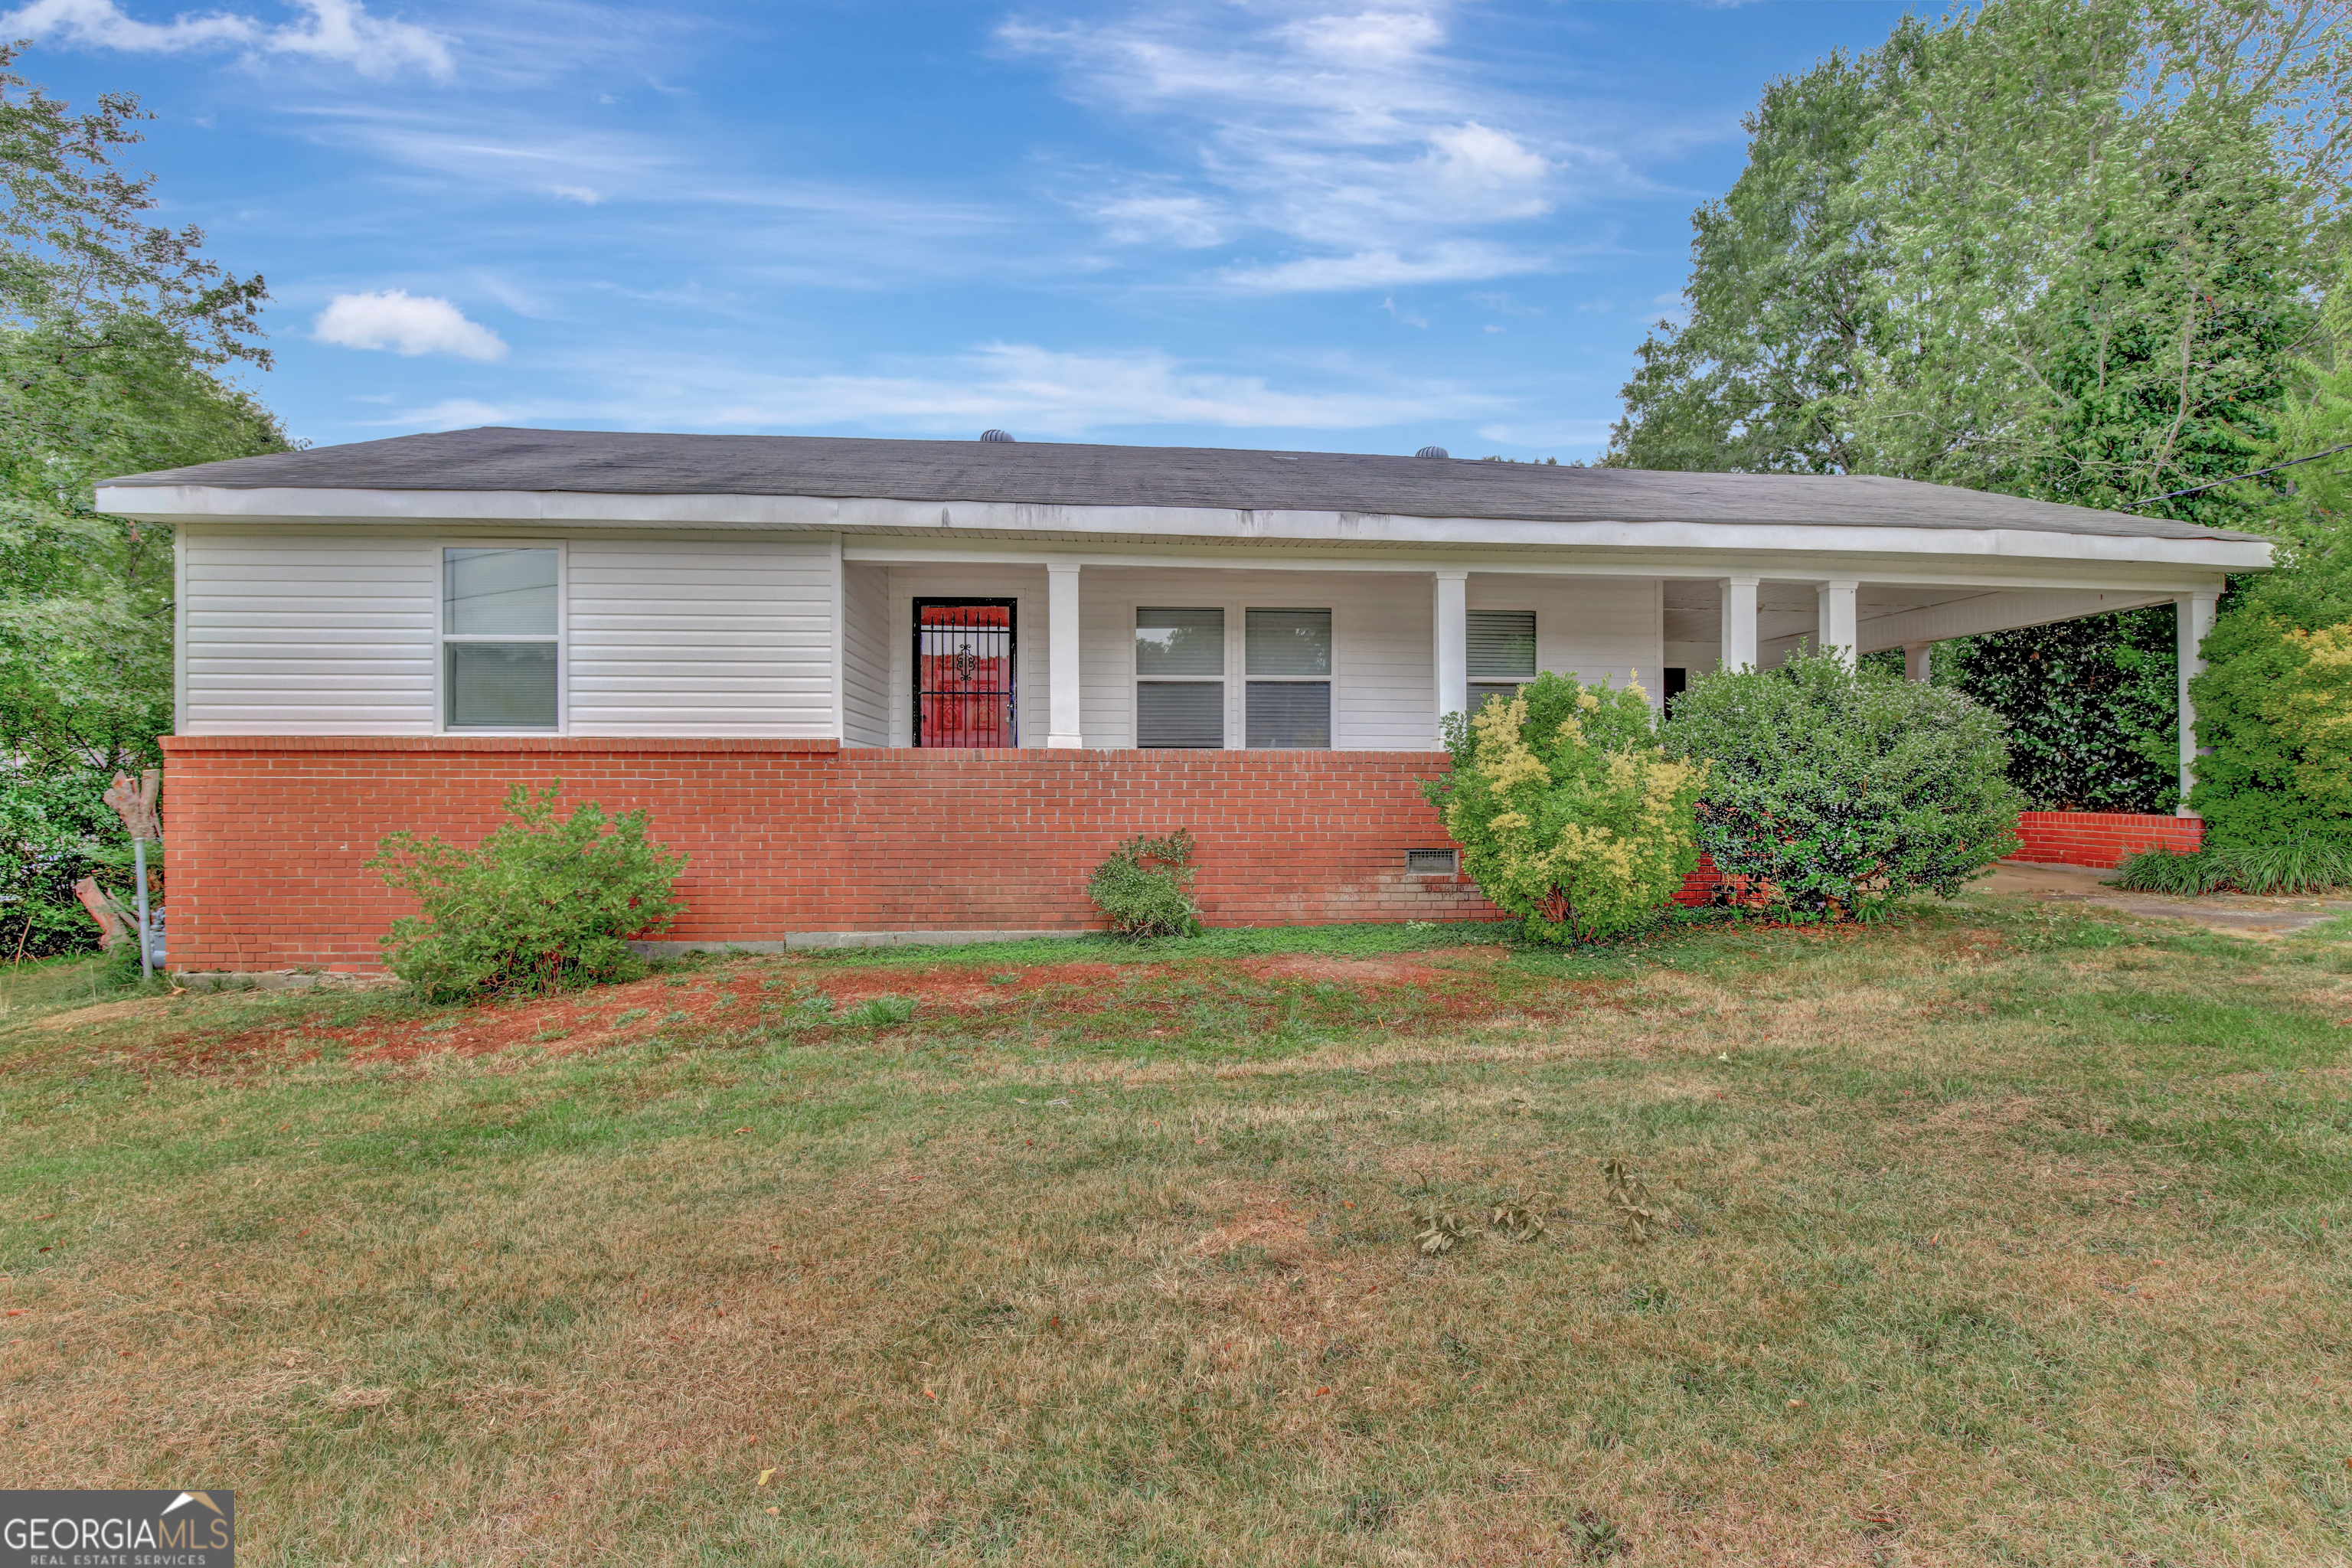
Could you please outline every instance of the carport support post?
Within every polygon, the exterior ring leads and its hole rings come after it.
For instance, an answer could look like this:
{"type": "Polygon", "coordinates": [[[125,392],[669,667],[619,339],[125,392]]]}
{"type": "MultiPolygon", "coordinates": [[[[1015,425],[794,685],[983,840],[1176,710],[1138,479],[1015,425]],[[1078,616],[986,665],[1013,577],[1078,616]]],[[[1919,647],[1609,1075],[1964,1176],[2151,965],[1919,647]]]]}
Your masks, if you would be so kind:
{"type": "Polygon", "coordinates": [[[1720,668],[1727,671],[1756,668],[1759,660],[1758,599],[1759,576],[1733,576],[1721,581],[1722,610],[1720,641],[1720,668]]]}
{"type": "Polygon", "coordinates": [[[1932,642],[1910,642],[1903,645],[1906,662],[1906,677],[1909,681],[1925,683],[1930,680],[1932,674],[1931,655],[1932,642]]]}
{"type": "Polygon", "coordinates": [[[1820,584],[1817,589],[1818,645],[1822,652],[1834,652],[1850,668],[1856,661],[1858,614],[1857,609],[1858,582],[1835,579],[1820,584]]]}
{"type": "Polygon", "coordinates": [[[1079,566],[1076,563],[1048,563],[1047,641],[1048,731],[1046,743],[1049,748],[1076,748],[1083,747],[1080,665],[1079,566]]]}
{"type": "Polygon", "coordinates": [[[2200,751],[2196,742],[2196,717],[2189,682],[2206,668],[2200,654],[2201,644],[2213,628],[2217,609],[2218,592],[2204,592],[2176,595],[2178,669],[2178,701],[2179,723],[2179,787],[2181,798],[2175,814],[2184,817],[2196,816],[2188,800],[2194,787],[2196,759],[2200,751]]]}
{"type": "Polygon", "coordinates": [[[1439,570],[1434,574],[1433,626],[1433,662],[1436,684],[1435,703],[1441,745],[1445,715],[1467,709],[1467,679],[1466,570],[1439,570]]]}

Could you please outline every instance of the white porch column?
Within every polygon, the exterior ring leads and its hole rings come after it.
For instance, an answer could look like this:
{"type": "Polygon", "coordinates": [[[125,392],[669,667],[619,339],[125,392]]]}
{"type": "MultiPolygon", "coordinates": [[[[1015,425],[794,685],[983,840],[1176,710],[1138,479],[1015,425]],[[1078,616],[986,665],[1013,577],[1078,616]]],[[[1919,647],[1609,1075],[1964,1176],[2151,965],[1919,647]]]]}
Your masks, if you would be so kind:
{"type": "Polygon", "coordinates": [[[1907,679],[1916,682],[1927,682],[1931,678],[1931,655],[1932,644],[1927,642],[1907,642],[1903,645],[1906,660],[1906,675],[1907,679]]]}
{"type": "Polygon", "coordinates": [[[1049,723],[1046,743],[1049,748],[1077,748],[1083,746],[1081,705],[1079,581],[1080,568],[1075,563],[1049,563],[1047,608],[1048,637],[1047,661],[1049,723]]]}
{"type": "Polygon", "coordinates": [[[2215,622],[2218,593],[2203,592],[2177,596],[2178,703],[2179,722],[2179,787],[2182,798],[2175,812],[2179,816],[2195,816],[2188,798],[2195,784],[2196,758],[2199,753],[2195,732],[2195,710],[2189,689],[2190,681],[2206,668],[2199,649],[2215,622]]]}
{"type": "Polygon", "coordinates": [[[1439,727],[1436,732],[1442,738],[1444,716],[1466,708],[1467,668],[1466,664],[1466,570],[1444,569],[1434,573],[1433,665],[1435,675],[1435,705],[1439,727]]]}
{"type": "Polygon", "coordinates": [[[1725,670],[1753,669],[1759,665],[1758,595],[1759,576],[1733,576],[1721,581],[1722,605],[1719,668],[1725,670]]]}
{"type": "Polygon", "coordinates": [[[1821,652],[1835,652],[1849,668],[1856,662],[1858,614],[1857,609],[1858,582],[1849,580],[1835,580],[1821,584],[1817,589],[1818,624],[1817,645],[1821,652]]]}

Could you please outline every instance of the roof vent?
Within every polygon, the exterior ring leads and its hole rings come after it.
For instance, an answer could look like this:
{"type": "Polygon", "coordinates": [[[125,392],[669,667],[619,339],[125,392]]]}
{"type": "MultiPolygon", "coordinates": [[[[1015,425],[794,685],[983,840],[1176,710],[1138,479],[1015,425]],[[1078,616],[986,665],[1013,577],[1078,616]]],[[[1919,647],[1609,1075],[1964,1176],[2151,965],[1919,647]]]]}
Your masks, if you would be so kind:
{"type": "Polygon", "coordinates": [[[1015,438],[1008,432],[1000,428],[990,428],[982,432],[980,439],[984,442],[1013,442],[1015,438]]]}
{"type": "Polygon", "coordinates": [[[1446,449],[1441,446],[1430,445],[1419,449],[1413,456],[1423,458],[1447,458],[1450,455],[1446,449]]]}

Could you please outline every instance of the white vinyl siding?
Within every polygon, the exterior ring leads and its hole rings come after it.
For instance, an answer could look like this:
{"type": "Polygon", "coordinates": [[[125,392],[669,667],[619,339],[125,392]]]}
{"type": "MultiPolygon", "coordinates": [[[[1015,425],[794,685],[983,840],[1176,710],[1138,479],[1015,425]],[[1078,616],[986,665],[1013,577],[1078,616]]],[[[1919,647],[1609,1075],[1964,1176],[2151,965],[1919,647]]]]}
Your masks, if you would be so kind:
{"type": "Polygon", "coordinates": [[[441,561],[439,543],[412,540],[218,534],[193,529],[183,532],[184,732],[190,734],[330,734],[422,735],[436,732],[436,628],[441,561]]]}
{"type": "Polygon", "coordinates": [[[844,563],[844,742],[848,745],[877,747],[889,745],[890,695],[887,684],[892,665],[889,650],[889,572],[887,567],[865,563],[844,563]]]}
{"type": "Polygon", "coordinates": [[[1633,674],[1654,705],[1662,699],[1664,663],[1663,582],[1657,579],[1474,573],[1467,581],[1467,609],[1533,611],[1537,616],[1537,669],[1570,675],[1590,685],[1605,679],[1620,689],[1633,674]]]}
{"type": "Polygon", "coordinates": [[[1084,742],[1088,748],[1122,749],[1134,747],[1134,611],[1145,605],[1223,606],[1226,611],[1228,658],[1226,744],[1238,749],[1245,739],[1245,686],[1239,665],[1246,608],[1328,607],[1333,615],[1332,745],[1337,749],[1424,751],[1433,744],[1433,603],[1429,577],[1417,574],[1125,568],[1087,568],[1080,574],[1084,742]]]}
{"type": "Polygon", "coordinates": [[[569,552],[569,732],[577,735],[708,736],[827,736],[833,734],[834,561],[830,540],[671,541],[573,537],[569,552]]]}
{"type": "MultiPolygon", "coordinates": [[[[829,538],[700,540],[576,534],[566,541],[566,733],[607,735],[824,737],[833,734],[834,559],[829,538]]],[[[239,535],[192,529],[184,533],[184,733],[424,735],[442,732],[436,708],[437,626],[443,547],[467,541],[444,534],[387,538],[345,533],[239,535]]]]}

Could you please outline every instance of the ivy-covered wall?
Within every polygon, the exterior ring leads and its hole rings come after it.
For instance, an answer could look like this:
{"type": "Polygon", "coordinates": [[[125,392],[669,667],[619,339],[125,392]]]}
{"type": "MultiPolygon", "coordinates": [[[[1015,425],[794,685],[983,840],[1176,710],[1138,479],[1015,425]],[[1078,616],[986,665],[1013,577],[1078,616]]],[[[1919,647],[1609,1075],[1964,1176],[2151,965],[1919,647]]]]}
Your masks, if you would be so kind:
{"type": "Polygon", "coordinates": [[[2010,721],[2011,779],[2027,795],[2029,810],[2168,814],[2179,805],[2176,610],[2168,604],[2123,613],[1946,641],[1934,648],[1934,678],[1984,703],[2010,721]]]}

